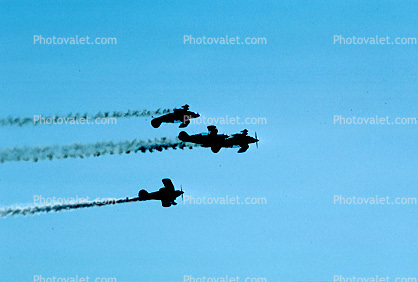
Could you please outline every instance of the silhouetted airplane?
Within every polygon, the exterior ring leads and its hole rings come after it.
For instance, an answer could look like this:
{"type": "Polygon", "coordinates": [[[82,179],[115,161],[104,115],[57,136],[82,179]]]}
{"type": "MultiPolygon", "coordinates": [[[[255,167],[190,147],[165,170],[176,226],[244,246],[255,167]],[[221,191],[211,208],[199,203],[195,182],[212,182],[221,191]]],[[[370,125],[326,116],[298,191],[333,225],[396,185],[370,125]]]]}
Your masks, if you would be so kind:
{"type": "Polygon", "coordinates": [[[194,143],[199,144],[203,147],[210,147],[213,152],[216,153],[225,145],[225,141],[228,137],[228,135],[222,134],[217,134],[218,132],[216,126],[207,126],[209,133],[204,133],[192,135],[188,135],[185,131],[180,132],[179,136],[178,137],[181,141],[186,142],[190,142],[194,143]]]}
{"type": "Polygon", "coordinates": [[[189,105],[186,104],[179,109],[174,109],[174,112],[155,118],[151,121],[151,125],[155,128],[158,128],[163,122],[166,123],[177,123],[181,122],[180,126],[178,127],[182,128],[187,127],[190,123],[190,119],[199,117],[200,115],[196,113],[189,111],[189,105]]]}
{"type": "Polygon", "coordinates": [[[235,134],[225,140],[225,145],[221,147],[230,148],[240,147],[240,148],[237,153],[242,153],[246,151],[249,147],[249,143],[250,144],[255,142],[258,149],[258,141],[256,132],[255,134],[255,138],[248,136],[248,130],[244,129],[241,133],[235,134]]]}
{"type": "Polygon", "coordinates": [[[238,153],[242,153],[246,151],[251,143],[256,143],[258,149],[258,141],[257,136],[254,138],[247,135],[249,130],[245,129],[237,134],[230,136],[223,134],[217,134],[218,132],[216,126],[208,126],[209,133],[204,133],[193,135],[188,135],[185,131],[180,132],[178,137],[181,141],[185,142],[189,142],[199,144],[203,147],[210,147],[213,153],[217,153],[222,147],[227,148],[233,148],[240,147],[238,153]]]}
{"type": "Polygon", "coordinates": [[[154,192],[150,193],[145,190],[140,190],[138,194],[138,197],[139,201],[156,200],[161,200],[162,206],[165,207],[169,207],[172,205],[178,205],[175,201],[177,197],[182,196],[183,199],[183,193],[184,193],[181,188],[181,190],[175,190],[175,189],[171,180],[167,178],[166,179],[162,179],[162,181],[164,185],[164,187],[159,189],[159,191],[154,192]]]}

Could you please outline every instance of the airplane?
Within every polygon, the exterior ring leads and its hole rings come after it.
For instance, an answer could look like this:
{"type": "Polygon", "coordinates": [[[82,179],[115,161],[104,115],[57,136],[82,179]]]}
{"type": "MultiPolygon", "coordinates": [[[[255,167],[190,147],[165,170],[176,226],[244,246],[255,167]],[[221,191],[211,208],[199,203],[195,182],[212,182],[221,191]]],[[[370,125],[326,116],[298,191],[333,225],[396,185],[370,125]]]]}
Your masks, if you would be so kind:
{"type": "Polygon", "coordinates": [[[162,180],[164,187],[159,189],[159,191],[153,192],[150,193],[145,190],[140,190],[138,193],[138,201],[157,200],[161,200],[162,206],[165,207],[169,207],[172,205],[178,205],[175,201],[177,197],[181,195],[183,200],[183,190],[175,190],[174,186],[171,180],[167,178],[163,179],[162,180]]]}
{"type": "Polygon", "coordinates": [[[199,144],[203,147],[210,147],[213,153],[218,153],[221,148],[233,148],[240,147],[237,153],[242,153],[246,151],[251,143],[256,143],[258,149],[258,143],[257,134],[254,139],[253,137],[247,136],[249,130],[245,129],[240,133],[234,134],[231,136],[223,134],[217,134],[218,132],[217,127],[212,125],[207,127],[210,133],[205,133],[193,135],[188,135],[185,131],[180,132],[178,137],[181,141],[186,142],[190,142],[199,144]]]}
{"type": "Polygon", "coordinates": [[[218,131],[216,127],[212,125],[207,127],[209,132],[210,133],[204,133],[192,135],[187,134],[185,131],[180,132],[180,133],[178,137],[181,141],[186,142],[190,142],[194,143],[199,144],[203,147],[210,147],[212,151],[212,152],[217,153],[222,148],[225,143],[225,140],[230,136],[223,134],[218,134],[218,131]]]}
{"type": "Polygon", "coordinates": [[[190,123],[190,119],[200,117],[200,114],[189,111],[189,105],[186,104],[179,109],[174,109],[174,112],[155,118],[151,121],[151,125],[155,128],[158,128],[163,122],[166,123],[181,123],[179,127],[179,128],[183,128],[187,127],[190,123]]]}
{"type": "Polygon", "coordinates": [[[250,136],[248,136],[248,131],[249,130],[245,129],[240,132],[241,133],[234,134],[225,141],[225,145],[222,147],[229,148],[233,148],[240,147],[240,148],[237,153],[242,153],[246,151],[249,147],[249,143],[250,144],[255,142],[258,149],[258,141],[256,132],[255,134],[255,138],[250,136]]]}

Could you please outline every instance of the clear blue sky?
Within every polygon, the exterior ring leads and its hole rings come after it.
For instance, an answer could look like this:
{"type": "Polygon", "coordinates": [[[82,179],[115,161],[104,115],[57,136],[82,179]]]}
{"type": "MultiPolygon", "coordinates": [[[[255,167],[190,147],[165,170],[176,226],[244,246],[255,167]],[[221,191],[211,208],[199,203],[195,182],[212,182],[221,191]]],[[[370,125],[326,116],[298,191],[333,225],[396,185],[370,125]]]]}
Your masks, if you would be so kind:
{"type": "MultiPolygon", "coordinates": [[[[118,197],[135,196],[139,189],[155,190],[161,187],[161,179],[167,177],[193,197],[266,197],[267,205],[180,205],[164,209],[158,202],[138,203],[0,220],[0,281],[33,281],[34,274],[46,277],[115,277],[120,281],[182,281],[184,275],[215,277],[226,276],[265,277],[270,281],[332,281],[334,275],[363,276],[417,277],[417,206],[346,206],[333,204],[333,195],[417,197],[418,125],[390,126],[333,126],[333,115],[412,117],[417,115],[417,46],[333,45],[333,35],[364,36],[417,37],[417,1],[280,1],[215,1],[211,2],[167,1],[71,1],[63,2],[1,1],[0,8],[1,39],[0,44],[0,116],[25,116],[113,110],[170,108],[187,104],[205,116],[267,117],[267,125],[218,125],[220,132],[233,133],[247,128],[252,136],[256,130],[261,142],[258,150],[253,146],[244,154],[236,154],[237,149],[221,150],[219,154],[203,149],[56,161],[4,163],[0,165],[0,205],[31,204],[35,195],[46,197],[118,197]],[[33,45],[33,35],[64,36],[117,37],[117,45],[97,46],[33,45]],[[183,35],[214,37],[223,36],[266,37],[268,45],[210,46],[183,44],[183,35]]],[[[120,120],[117,125],[80,126],[0,127],[1,147],[65,144],[152,138],[164,136],[174,137],[180,132],[176,125],[164,125],[157,129],[151,128],[149,118],[120,120]]],[[[204,125],[189,125],[188,133],[206,132],[204,125]]]]}

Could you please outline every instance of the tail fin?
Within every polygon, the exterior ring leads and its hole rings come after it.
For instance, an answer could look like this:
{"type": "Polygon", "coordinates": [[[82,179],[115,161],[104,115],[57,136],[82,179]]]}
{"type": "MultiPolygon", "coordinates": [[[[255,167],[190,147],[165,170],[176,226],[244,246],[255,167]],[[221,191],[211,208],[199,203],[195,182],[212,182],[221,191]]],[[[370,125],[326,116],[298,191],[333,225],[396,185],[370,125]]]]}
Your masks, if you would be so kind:
{"type": "Polygon", "coordinates": [[[181,141],[186,142],[188,141],[190,136],[184,131],[181,131],[178,137],[181,141]]]}
{"type": "Polygon", "coordinates": [[[149,193],[145,190],[141,190],[138,192],[138,196],[139,200],[145,200],[149,199],[149,193]]]}
{"type": "Polygon", "coordinates": [[[151,121],[151,125],[155,128],[158,128],[161,124],[162,123],[161,119],[157,118],[156,118],[151,121]]]}

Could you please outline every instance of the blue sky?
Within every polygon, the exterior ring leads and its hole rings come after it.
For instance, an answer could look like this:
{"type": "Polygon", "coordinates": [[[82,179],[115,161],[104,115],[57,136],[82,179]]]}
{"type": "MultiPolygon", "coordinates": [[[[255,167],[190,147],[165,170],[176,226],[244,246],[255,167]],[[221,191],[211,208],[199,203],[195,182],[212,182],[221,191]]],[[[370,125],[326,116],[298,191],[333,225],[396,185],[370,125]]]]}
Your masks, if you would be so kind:
{"type": "MultiPolygon", "coordinates": [[[[221,1],[192,3],[187,1],[79,1],[57,2],[3,1],[0,5],[0,22],[3,29],[0,44],[0,116],[33,116],[114,110],[172,108],[187,104],[206,117],[267,117],[266,125],[218,125],[220,133],[234,133],[247,128],[252,136],[256,131],[260,140],[258,151],[253,145],[245,154],[236,154],[237,149],[222,149],[217,155],[204,148],[96,158],[0,164],[0,206],[31,204],[35,195],[46,197],[134,197],[140,189],[156,190],[162,186],[161,179],[167,177],[193,197],[266,197],[267,205],[180,205],[165,209],[157,202],[135,203],[26,217],[0,219],[0,281],[33,281],[34,274],[44,277],[115,277],[120,281],[182,281],[185,275],[212,277],[239,276],[243,282],[246,277],[264,277],[271,281],[332,281],[335,274],[346,277],[363,276],[417,277],[417,205],[377,206],[333,205],[333,195],[368,197],[417,197],[417,125],[367,126],[338,126],[333,124],[333,115],[416,117],[417,67],[417,45],[333,45],[333,35],[354,36],[417,37],[417,2],[371,1],[364,3],[348,1],[237,2],[221,1]],[[33,35],[70,37],[74,36],[117,37],[117,45],[87,46],[33,45],[33,35]],[[224,36],[265,37],[268,45],[183,45],[183,35],[214,37],[224,36]]],[[[178,136],[178,125],[162,125],[158,130],[150,127],[150,118],[123,119],[114,125],[0,127],[1,147],[84,143],[178,136]]],[[[189,125],[189,134],[207,131],[204,125],[189,125]]]]}

